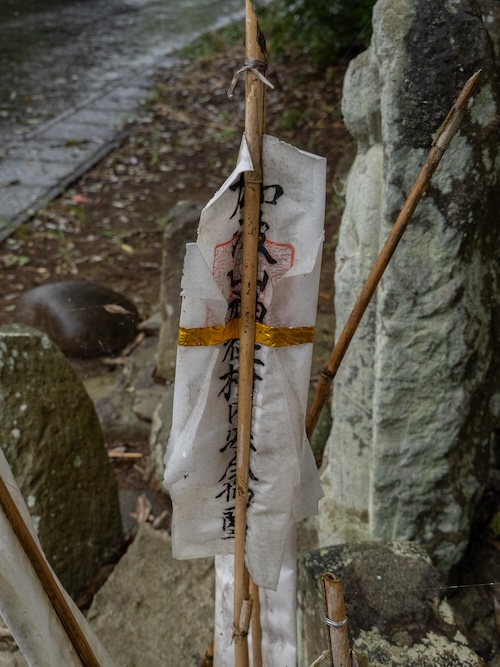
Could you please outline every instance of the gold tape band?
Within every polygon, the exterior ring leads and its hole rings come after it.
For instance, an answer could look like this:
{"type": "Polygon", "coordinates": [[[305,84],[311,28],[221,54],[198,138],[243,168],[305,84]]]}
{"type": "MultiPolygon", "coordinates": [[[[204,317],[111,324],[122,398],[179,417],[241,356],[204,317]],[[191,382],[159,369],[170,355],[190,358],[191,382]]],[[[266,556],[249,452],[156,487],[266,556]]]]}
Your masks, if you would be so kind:
{"type": "MultiPolygon", "coordinates": [[[[182,346],[213,346],[239,337],[240,318],[232,320],[225,326],[219,325],[201,328],[179,328],[178,344],[182,346]]],[[[256,322],[256,342],[269,347],[277,347],[313,343],[314,339],[314,327],[271,327],[256,322]]]]}
{"type": "Polygon", "coordinates": [[[271,347],[278,347],[314,343],[315,326],[305,327],[271,327],[256,323],[256,341],[261,344],[271,347]]]}
{"type": "Polygon", "coordinates": [[[239,338],[239,319],[234,319],[224,326],[220,325],[200,328],[186,328],[180,327],[178,335],[178,345],[185,346],[211,346],[219,344],[231,339],[239,338]]]}

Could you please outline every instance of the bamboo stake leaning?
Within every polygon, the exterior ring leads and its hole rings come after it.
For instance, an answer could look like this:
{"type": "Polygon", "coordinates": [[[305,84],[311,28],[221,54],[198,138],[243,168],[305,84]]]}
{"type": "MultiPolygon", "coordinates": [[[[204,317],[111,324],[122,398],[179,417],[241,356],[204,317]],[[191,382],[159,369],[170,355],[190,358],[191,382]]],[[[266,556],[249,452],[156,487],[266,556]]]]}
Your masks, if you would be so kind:
{"type": "Polygon", "coordinates": [[[317,388],[306,418],[306,431],[310,441],[322,408],[328,396],[332,382],[355,332],[379,282],[407,226],[439,163],[457,130],[465,112],[469,101],[477,85],[480,74],[480,70],[469,78],[437,134],[427,159],[377,259],[342,331],[327,363],[321,374],[317,388]]]}
{"type": "Polygon", "coordinates": [[[246,87],[245,136],[255,171],[245,173],[245,181],[242,242],[243,252],[241,275],[241,318],[238,385],[238,419],[237,444],[234,582],[234,607],[233,628],[235,648],[235,667],[247,667],[249,663],[247,636],[250,622],[252,602],[249,593],[249,577],[245,565],[246,524],[248,494],[248,475],[250,452],[256,316],[258,251],[262,181],[262,139],[264,131],[265,99],[265,85],[252,69],[264,68],[266,60],[265,44],[251,1],[246,0],[246,87]]]}
{"type": "Polygon", "coordinates": [[[331,654],[333,667],[351,667],[348,632],[347,627],[347,618],[345,608],[342,581],[332,573],[326,572],[321,575],[324,602],[325,618],[328,628],[329,646],[331,654]]]}
{"type": "Polygon", "coordinates": [[[53,574],[23,518],[2,477],[0,475],[0,506],[3,511],[33,568],[38,578],[78,655],[85,667],[101,667],[88,641],[61,590],[53,574]]]}

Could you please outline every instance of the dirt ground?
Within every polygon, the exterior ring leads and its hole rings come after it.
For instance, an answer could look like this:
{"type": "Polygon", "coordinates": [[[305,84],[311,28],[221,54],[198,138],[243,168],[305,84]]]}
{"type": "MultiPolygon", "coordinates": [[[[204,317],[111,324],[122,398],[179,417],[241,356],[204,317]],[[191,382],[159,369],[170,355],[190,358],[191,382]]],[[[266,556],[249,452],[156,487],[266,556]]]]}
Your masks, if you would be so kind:
{"type": "MultiPolygon", "coordinates": [[[[181,199],[191,199],[207,202],[234,166],[244,122],[244,84],[240,83],[233,98],[228,100],[226,93],[234,71],[243,63],[243,47],[231,47],[161,72],[145,107],[129,124],[127,137],[123,144],[8,239],[0,250],[0,324],[14,322],[17,298],[28,289],[49,282],[70,279],[87,279],[110,287],[135,301],[144,320],[152,314],[158,301],[162,234],[169,210],[181,199]]],[[[326,157],[328,161],[326,236],[319,304],[319,312],[332,314],[334,253],[342,204],[331,187],[333,180],[341,178],[354,146],[342,122],[340,110],[341,87],[347,62],[320,72],[302,56],[292,56],[285,61],[271,62],[267,75],[276,88],[267,95],[267,131],[299,147],[326,157]]],[[[489,528],[489,520],[500,508],[500,484],[497,474],[483,501],[474,530],[469,558],[454,578],[457,584],[499,580],[498,553],[500,539],[489,528]]],[[[455,591],[456,603],[463,611],[462,628],[475,634],[477,648],[488,658],[500,649],[494,641],[494,624],[500,632],[500,620],[492,612],[500,608],[492,589],[469,589],[480,596],[476,601],[466,597],[469,588],[455,591]]]]}
{"type": "MultiPolygon", "coordinates": [[[[226,94],[233,73],[240,65],[244,56],[242,48],[232,48],[230,52],[213,54],[162,72],[144,110],[129,125],[129,134],[124,143],[6,241],[0,255],[0,325],[14,321],[18,295],[31,288],[48,282],[71,279],[88,279],[112,288],[134,300],[144,318],[151,315],[158,300],[162,233],[168,212],[178,200],[191,199],[206,203],[234,167],[244,123],[244,84],[242,79],[231,101],[226,94]]],[[[299,147],[325,156],[328,161],[328,183],[332,182],[335,167],[351,142],[341,120],[340,107],[341,86],[346,63],[319,74],[304,58],[298,57],[292,61],[273,63],[267,74],[276,88],[267,95],[267,131],[299,147]]],[[[321,312],[332,312],[333,251],[339,220],[338,202],[328,188],[326,239],[320,306],[321,312]]]]}

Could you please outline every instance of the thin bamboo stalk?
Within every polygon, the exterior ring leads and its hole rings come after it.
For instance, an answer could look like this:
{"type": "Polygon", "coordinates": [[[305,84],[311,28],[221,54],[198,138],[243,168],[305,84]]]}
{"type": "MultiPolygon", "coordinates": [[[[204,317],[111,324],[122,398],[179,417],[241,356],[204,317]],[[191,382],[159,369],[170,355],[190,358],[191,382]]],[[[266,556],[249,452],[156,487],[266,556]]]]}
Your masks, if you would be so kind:
{"type": "MultiPolygon", "coordinates": [[[[245,183],[242,240],[243,248],[241,294],[241,318],[238,389],[238,416],[235,529],[234,596],[234,622],[235,667],[248,667],[249,661],[247,636],[249,631],[250,615],[246,613],[251,603],[249,592],[249,579],[245,564],[246,527],[252,410],[257,283],[258,250],[262,177],[262,138],[264,130],[265,87],[257,75],[248,69],[246,76],[246,95],[245,136],[255,171],[245,173],[245,183]]],[[[246,59],[264,61],[266,56],[264,43],[253,7],[250,0],[246,0],[246,59]]]]}
{"type": "Polygon", "coordinates": [[[0,505],[14,532],[24,552],[28,558],[40,582],[76,651],[85,667],[99,667],[99,663],[89,643],[73,613],[41,551],[26,524],[3,479],[0,476],[0,505]]]}
{"type": "Polygon", "coordinates": [[[357,328],[379,282],[421,198],[425,192],[438,165],[458,128],[469,101],[477,85],[480,74],[479,70],[467,81],[439,131],[424,165],[375,263],[343,329],[321,374],[317,388],[306,418],[306,431],[309,439],[311,439],[322,408],[329,394],[332,382],[357,328]]]}
{"type": "Polygon", "coordinates": [[[252,667],[263,667],[262,654],[262,640],[260,616],[260,609],[259,588],[251,578],[250,580],[250,593],[253,603],[251,626],[252,642],[252,667]]]}
{"type": "Polygon", "coordinates": [[[333,667],[351,667],[348,632],[347,627],[347,620],[345,608],[342,582],[333,573],[325,572],[321,576],[324,600],[325,618],[328,625],[329,645],[331,653],[333,667]]]}

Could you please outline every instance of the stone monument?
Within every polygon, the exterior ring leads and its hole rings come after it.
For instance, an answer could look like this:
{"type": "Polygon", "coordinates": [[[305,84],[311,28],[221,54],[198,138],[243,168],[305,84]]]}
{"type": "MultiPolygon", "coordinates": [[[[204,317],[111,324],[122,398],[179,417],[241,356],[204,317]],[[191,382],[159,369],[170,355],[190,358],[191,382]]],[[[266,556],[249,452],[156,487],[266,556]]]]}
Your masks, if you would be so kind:
{"type": "Polygon", "coordinates": [[[122,545],[121,521],[116,483],[106,452],[100,425],[91,401],[82,384],[63,355],[44,333],[18,324],[0,327],[0,445],[8,461],[29,509],[44,552],[61,582],[71,595],[76,595],[86,586],[100,564],[116,556],[122,545]]]}
{"type": "Polygon", "coordinates": [[[156,371],[156,376],[165,380],[173,379],[175,372],[178,330],[181,304],[181,282],[184,259],[187,243],[196,241],[197,229],[201,211],[203,206],[195,201],[185,200],[177,203],[168,214],[163,240],[160,294],[160,304],[161,324],[158,348],[158,359],[156,371]]]}
{"type": "Polygon", "coordinates": [[[500,207],[500,134],[495,67],[492,47],[475,0],[379,0],[373,11],[373,36],[370,48],[350,63],[344,83],[343,112],[346,124],[358,143],[357,155],[350,172],[336,258],[335,309],[339,334],[368,274],[428,154],[433,137],[468,77],[482,67],[481,83],[473,103],[416,212],[384,276],[334,382],[333,424],[326,450],[327,463],[322,476],[326,494],[320,510],[320,542],[325,545],[374,539],[417,541],[426,548],[442,573],[459,561],[467,544],[473,511],[484,484],[491,433],[498,418],[499,297],[498,214],[500,207]]]}

